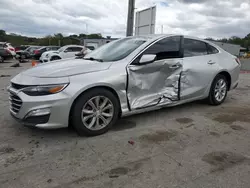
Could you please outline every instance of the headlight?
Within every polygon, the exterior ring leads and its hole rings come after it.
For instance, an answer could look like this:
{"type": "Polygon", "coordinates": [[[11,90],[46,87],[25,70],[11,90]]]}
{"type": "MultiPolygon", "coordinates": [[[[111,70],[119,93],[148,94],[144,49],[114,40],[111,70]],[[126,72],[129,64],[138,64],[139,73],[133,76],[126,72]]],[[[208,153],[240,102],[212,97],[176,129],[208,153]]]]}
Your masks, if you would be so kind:
{"type": "Polygon", "coordinates": [[[60,92],[65,89],[68,85],[69,84],[59,84],[55,85],[51,85],[37,86],[33,86],[25,88],[22,90],[24,93],[30,96],[40,96],[54,94],[60,92]]]}

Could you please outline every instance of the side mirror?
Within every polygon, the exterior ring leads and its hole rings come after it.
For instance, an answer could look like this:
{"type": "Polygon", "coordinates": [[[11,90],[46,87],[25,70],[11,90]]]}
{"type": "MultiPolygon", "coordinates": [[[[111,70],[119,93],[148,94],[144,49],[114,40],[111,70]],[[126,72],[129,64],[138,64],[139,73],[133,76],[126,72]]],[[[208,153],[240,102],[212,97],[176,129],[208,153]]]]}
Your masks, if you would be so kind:
{"type": "Polygon", "coordinates": [[[63,51],[66,53],[69,52],[67,49],[63,51]]]}
{"type": "Polygon", "coordinates": [[[139,62],[139,64],[144,64],[151,63],[155,60],[156,56],[157,55],[150,54],[146,54],[142,56],[139,62]]]}

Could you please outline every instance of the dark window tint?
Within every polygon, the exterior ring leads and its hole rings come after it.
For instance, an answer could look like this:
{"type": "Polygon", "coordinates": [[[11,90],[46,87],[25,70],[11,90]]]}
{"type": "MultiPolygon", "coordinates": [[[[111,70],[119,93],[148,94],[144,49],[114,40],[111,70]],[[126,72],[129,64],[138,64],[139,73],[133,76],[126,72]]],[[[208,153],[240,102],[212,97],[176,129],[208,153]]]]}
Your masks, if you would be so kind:
{"type": "Polygon", "coordinates": [[[180,37],[178,36],[174,36],[176,37],[169,37],[161,40],[156,43],[147,49],[144,53],[145,54],[152,54],[156,55],[156,60],[159,60],[173,58],[179,58],[180,56],[180,37]]]}
{"type": "Polygon", "coordinates": [[[68,50],[66,51],[71,52],[79,52],[83,49],[80,47],[70,47],[66,49],[68,50]]]}
{"type": "Polygon", "coordinates": [[[205,43],[201,41],[190,39],[184,39],[184,57],[188,57],[197,56],[207,55],[208,54],[207,50],[206,43],[205,43]]]}
{"type": "Polygon", "coordinates": [[[69,47],[64,51],[71,52],[73,51],[73,47],[69,47]]]}
{"type": "Polygon", "coordinates": [[[41,48],[38,50],[41,52],[45,52],[46,50],[47,52],[46,47],[41,48]]]}
{"type": "Polygon", "coordinates": [[[7,44],[3,43],[1,45],[0,43],[0,47],[5,48],[9,47],[8,46],[7,44]]]}
{"type": "Polygon", "coordinates": [[[61,47],[52,47],[52,50],[57,50],[61,47]]]}
{"type": "Polygon", "coordinates": [[[73,47],[73,51],[75,52],[79,52],[83,49],[80,47],[73,47]]]}
{"type": "Polygon", "coordinates": [[[95,47],[91,46],[87,46],[87,48],[91,50],[95,50],[95,47]]]}
{"type": "Polygon", "coordinates": [[[207,43],[207,48],[208,54],[215,54],[219,52],[216,48],[208,44],[207,43]]]}

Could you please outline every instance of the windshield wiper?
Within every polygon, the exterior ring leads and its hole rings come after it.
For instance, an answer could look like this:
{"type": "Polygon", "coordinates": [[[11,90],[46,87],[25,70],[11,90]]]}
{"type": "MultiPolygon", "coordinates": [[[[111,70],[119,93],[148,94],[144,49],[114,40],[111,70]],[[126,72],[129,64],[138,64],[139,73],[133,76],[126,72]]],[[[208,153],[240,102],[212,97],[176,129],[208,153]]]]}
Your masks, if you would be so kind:
{"type": "Polygon", "coordinates": [[[93,61],[103,62],[103,60],[102,59],[98,59],[91,57],[89,58],[84,58],[82,59],[93,61]]]}

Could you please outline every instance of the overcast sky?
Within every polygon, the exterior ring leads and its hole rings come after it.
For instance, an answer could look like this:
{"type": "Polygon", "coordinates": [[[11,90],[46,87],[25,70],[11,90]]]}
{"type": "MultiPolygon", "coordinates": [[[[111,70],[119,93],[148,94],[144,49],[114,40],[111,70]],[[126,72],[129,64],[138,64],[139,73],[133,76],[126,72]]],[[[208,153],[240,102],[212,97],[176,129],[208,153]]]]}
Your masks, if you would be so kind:
{"type": "MultiPolygon", "coordinates": [[[[38,36],[40,37],[56,33],[63,33],[63,35],[85,33],[100,33],[104,36],[120,37],[125,36],[126,26],[128,0],[0,0],[0,29],[4,29],[9,33],[11,32],[31,36],[38,36]]],[[[172,33],[185,34],[203,37],[224,38],[222,37],[238,36],[243,37],[250,33],[250,0],[136,0],[136,8],[139,10],[153,5],[157,5],[156,29],[156,33],[161,33],[161,27],[163,24],[164,33],[172,33]]]]}

